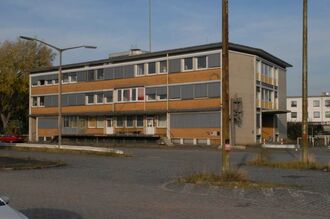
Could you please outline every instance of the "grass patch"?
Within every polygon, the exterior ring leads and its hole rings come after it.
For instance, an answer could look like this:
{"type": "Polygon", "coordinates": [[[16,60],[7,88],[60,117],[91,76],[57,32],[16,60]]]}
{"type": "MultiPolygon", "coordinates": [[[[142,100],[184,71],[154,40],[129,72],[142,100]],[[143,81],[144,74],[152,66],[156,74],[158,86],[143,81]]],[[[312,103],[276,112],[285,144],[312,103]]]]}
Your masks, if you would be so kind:
{"type": "Polygon", "coordinates": [[[259,153],[258,153],[254,159],[247,162],[248,165],[255,166],[269,167],[274,168],[291,169],[312,170],[320,170],[326,172],[330,172],[330,163],[328,164],[324,164],[316,162],[314,157],[313,155],[309,155],[307,164],[299,160],[283,161],[271,161],[270,154],[265,150],[263,150],[259,153]]]}
{"type": "Polygon", "coordinates": [[[91,155],[103,156],[114,157],[130,157],[133,155],[125,154],[121,154],[113,152],[101,152],[97,151],[77,150],[68,149],[54,148],[43,148],[27,147],[23,147],[7,146],[3,146],[5,147],[0,147],[0,149],[12,150],[21,151],[43,152],[52,153],[61,153],[68,154],[66,153],[72,154],[91,155]]]}
{"type": "Polygon", "coordinates": [[[39,169],[55,167],[67,166],[64,162],[60,161],[52,161],[44,160],[29,158],[24,158],[5,156],[0,156],[0,170],[26,170],[39,169]]]}
{"type": "Polygon", "coordinates": [[[230,188],[283,188],[294,187],[292,186],[291,186],[280,184],[273,183],[259,182],[252,181],[248,179],[247,174],[239,170],[231,170],[219,175],[212,173],[197,173],[192,175],[179,178],[178,181],[180,183],[203,184],[230,188]]]}

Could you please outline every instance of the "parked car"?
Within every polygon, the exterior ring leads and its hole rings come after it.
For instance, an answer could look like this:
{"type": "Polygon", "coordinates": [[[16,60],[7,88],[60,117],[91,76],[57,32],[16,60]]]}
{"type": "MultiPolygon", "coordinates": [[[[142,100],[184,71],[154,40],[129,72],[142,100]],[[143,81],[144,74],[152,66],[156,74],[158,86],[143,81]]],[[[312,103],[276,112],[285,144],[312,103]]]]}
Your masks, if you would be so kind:
{"type": "Polygon", "coordinates": [[[10,134],[5,134],[7,135],[0,136],[0,142],[13,143],[19,143],[24,142],[24,138],[21,136],[10,134]]]}
{"type": "Polygon", "coordinates": [[[0,197],[0,218],[3,219],[28,219],[27,217],[18,211],[12,208],[8,205],[9,201],[10,200],[6,197],[0,197]]]}

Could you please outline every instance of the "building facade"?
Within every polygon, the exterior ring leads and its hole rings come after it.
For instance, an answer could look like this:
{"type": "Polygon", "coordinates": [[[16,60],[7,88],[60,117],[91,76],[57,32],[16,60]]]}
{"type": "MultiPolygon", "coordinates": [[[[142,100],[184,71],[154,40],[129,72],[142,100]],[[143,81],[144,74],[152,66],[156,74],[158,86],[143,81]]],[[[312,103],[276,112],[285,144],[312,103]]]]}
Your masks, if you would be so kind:
{"type": "MultiPolygon", "coordinates": [[[[330,97],[329,93],[323,93],[322,95],[316,96],[309,96],[308,99],[308,122],[316,124],[326,125],[330,125],[330,97]]],[[[293,122],[298,123],[302,122],[302,97],[294,96],[290,96],[292,97],[287,97],[287,103],[288,109],[290,112],[287,116],[287,121],[289,122],[293,122]]]]}
{"type": "MultiPolygon", "coordinates": [[[[117,137],[128,138],[137,137],[158,137],[174,144],[198,144],[213,145],[221,143],[221,43],[214,43],[205,45],[148,53],[137,50],[133,50],[128,53],[115,54],[106,59],[63,66],[62,79],[62,135],[72,138],[82,136],[101,136],[109,139],[117,137]]],[[[260,49],[230,43],[230,94],[232,98],[237,97],[241,99],[238,115],[239,121],[231,131],[235,144],[253,144],[265,138],[277,139],[286,137],[286,115],[282,114],[286,107],[286,68],[292,65],[260,49]]],[[[49,141],[58,135],[57,119],[58,111],[58,66],[32,71],[30,77],[29,141],[49,141]]]]}

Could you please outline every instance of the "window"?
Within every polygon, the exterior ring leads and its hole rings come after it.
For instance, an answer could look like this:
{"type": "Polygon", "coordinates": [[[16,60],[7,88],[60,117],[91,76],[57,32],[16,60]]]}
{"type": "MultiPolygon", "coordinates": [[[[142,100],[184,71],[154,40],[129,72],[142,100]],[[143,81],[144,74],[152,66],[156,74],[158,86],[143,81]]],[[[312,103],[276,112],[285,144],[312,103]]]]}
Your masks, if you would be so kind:
{"type": "Polygon", "coordinates": [[[148,74],[155,74],[156,72],[156,63],[154,62],[150,62],[148,65],[148,74]]]}
{"type": "Polygon", "coordinates": [[[132,89],[132,91],[131,89],[132,93],[131,97],[132,95],[132,100],[135,101],[136,101],[137,97],[136,92],[137,89],[132,89]]]}
{"type": "Polygon", "coordinates": [[[117,101],[120,102],[122,101],[122,90],[118,90],[117,93],[117,101]]]}
{"type": "Polygon", "coordinates": [[[87,95],[86,96],[87,100],[87,104],[93,104],[94,102],[94,94],[89,94],[87,95]]]}
{"type": "Polygon", "coordinates": [[[116,126],[119,127],[124,127],[124,117],[123,116],[119,116],[118,115],[117,120],[116,126]]]}
{"type": "Polygon", "coordinates": [[[71,117],[68,118],[70,118],[70,122],[69,126],[72,128],[77,128],[78,126],[78,118],[75,116],[71,117]]]}
{"type": "Polygon", "coordinates": [[[144,127],[144,117],[140,115],[136,117],[136,126],[139,127],[144,127]]]}
{"type": "Polygon", "coordinates": [[[144,88],[138,88],[138,100],[144,100],[144,88]]]}
{"type": "Polygon", "coordinates": [[[69,74],[63,74],[63,77],[62,82],[65,83],[69,83],[69,74]]]}
{"type": "Polygon", "coordinates": [[[94,79],[94,70],[89,70],[88,73],[87,77],[88,81],[94,81],[95,77],[94,79]]]}
{"type": "Polygon", "coordinates": [[[77,73],[71,73],[70,78],[70,82],[73,83],[73,82],[77,82],[77,73]]]}
{"type": "Polygon", "coordinates": [[[160,66],[159,71],[161,73],[166,73],[167,71],[167,61],[160,61],[159,64],[160,65],[159,68],[160,66]]]}
{"type": "Polygon", "coordinates": [[[40,96],[42,97],[39,97],[39,106],[44,106],[44,96],[40,96]]]}
{"type": "Polygon", "coordinates": [[[136,75],[144,75],[144,64],[138,64],[137,67],[136,75]]]}
{"type": "Polygon", "coordinates": [[[118,98],[117,96],[117,101],[120,102],[131,102],[144,100],[144,88],[129,88],[125,89],[121,89],[117,90],[118,98]]]}
{"type": "Polygon", "coordinates": [[[314,113],[313,111],[313,117],[316,118],[320,118],[320,112],[319,111],[315,111],[314,113]]]}
{"type": "Polygon", "coordinates": [[[330,111],[326,111],[325,114],[325,118],[330,118],[330,111]]]}
{"type": "Polygon", "coordinates": [[[53,84],[53,80],[46,80],[46,85],[52,85],[53,84]]]}
{"type": "Polygon", "coordinates": [[[105,102],[108,103],[114,102],[113,101],[113,91],[108,91],[104,93],[105,98],[105,102]]]}
{"type": "Polygon", "coordinates": [[[104,117],[97,117],[97,126],[96,124],[97,128],[104,128],[105,124],[105,122],[104,117]]]}
{"type": "Polygon", "coordinates": [[[100,93],[96,94],[97,99],[96,97],[97,100],[97,103],[103,103],[104,95],[103,93],[100,93]]]}
{"type": "Polygon", "coordinates": [[[167,125],[167,121],[165,113],[164,115],[159,115],[158,118],[158,122],[157,127],[166,127],[167,125]]]}
{"type": "Polygon", "coordinates": [[[64,119],[63,124],[64,122],[63,126],[66,127],[70,127],[69,124],[69,117],[64,117],[64,119]]]}
{"type": "Polygon", "coordinates": [[[297,101],[291,101],[291,107],[297,107],[297,101]]]}
{"type": "Polygon", "coordinates": [[[99,69],[97,70],[96,79],[99,80],[103,80],[104,78],[104,74],[103,69],[99,69]]]}
{"type": "Polygon", "coordinates": [[[206,61],[206,56],[200,56],[202,57],[197,57],[197,67],[198,69],[202,69],[207,68],[206,61]]]}
{"type": "Polygon", "coordinates": [[[86,118],[82,117],[79,117],[79,125],[78,123],[79,128],[86,128],[87,122],[86,118]]]}
{"type": "Polygon", "coordinates": [[[134,125],[134,117],[132,116],[127,116],[126,123],[126,127],[133,127],[134,125]]]}
{"type": "Polygon", "coordinates": [[[89,117],[88,120],[88,128],[96,128],[96,117],[89,117]]]}
{"type": "Polygon", "coordinates": [[[39,80],[39,85],[45,85],[45,80],[39,80]]]}
{"type": "Polygon", "coordinates": [[[38,97],[32,97],[32,106],[38,106],[38,97]]]}
{"type": "Polygon", "coordinates": [[[326,107],[330,107],[330,100],[325,100],[325,105],[326,107]]]}
{"type": "Polygon", "coordinates": [[[320,101],[318,100],[313,100],[313,107],[319,107],[320,105],[320,101]]]}
{"type": "Polygon", "coordinates": [[[123,101],[129,101],[130,99],[130,90],[129,89],[125,89],[123,92],[123,101]]]}
{"type": "Polygon", "coordinates": [[[192,70],[193,68],[193,58],[185,58],[184,61],[184,70],[192,70]]]}
{"type": "Polygon", "coordinates": [[[156,93],[150,93],[152,94],[147,94],[147,100],[150,101],[156,100],[156,93]]]}
{"type": "Polygon", "coordinates": [[[297,118],[297,112],[291,112],[291,118],[297,118]]]}

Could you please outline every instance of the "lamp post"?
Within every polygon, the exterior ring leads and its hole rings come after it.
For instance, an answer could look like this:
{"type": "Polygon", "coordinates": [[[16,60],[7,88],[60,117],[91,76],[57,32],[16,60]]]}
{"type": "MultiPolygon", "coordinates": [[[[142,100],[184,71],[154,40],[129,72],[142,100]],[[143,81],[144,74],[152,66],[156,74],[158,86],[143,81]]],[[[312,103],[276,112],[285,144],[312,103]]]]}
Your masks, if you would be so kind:
{"type": "Polygon", "coordinates": [[[98,47],[87,45],[83,45],[71,47],[64,48],[60,48],[48,43],[38,39],[30,37],[24,36],[20,36],[21,39],[38,42],[47,46],[51,48],[56,50],[59,54],[59,62],[58,81],[58,148],[62,147],[61,146],[62,140],[62,104],[61,100],[62,92],[62,85],[61,81],[62,75],[62,54],[64,51],[76,49],[81,48],[95,49],[98,47]]]}

